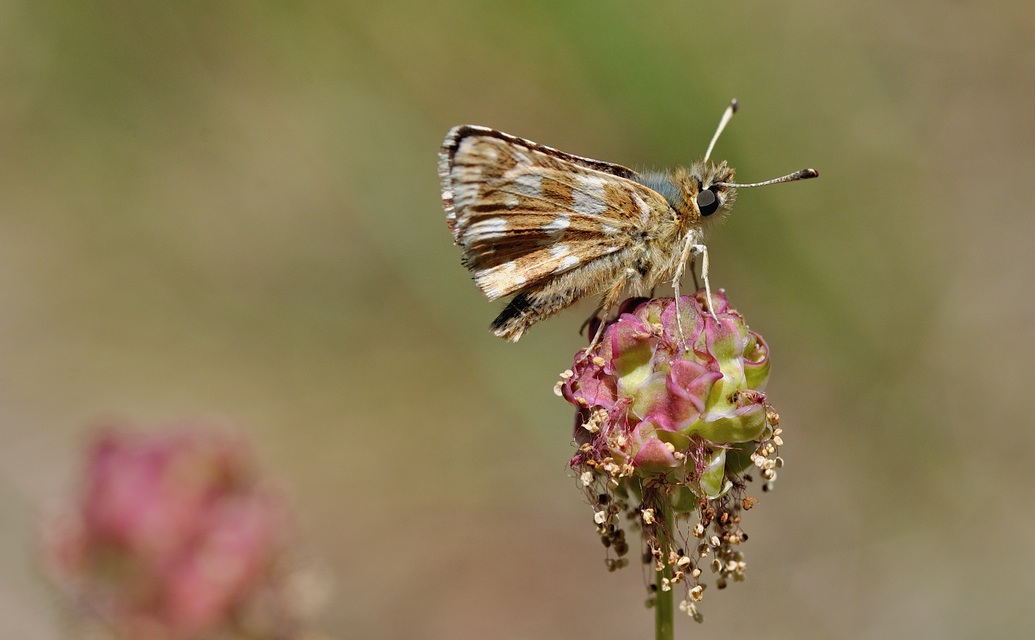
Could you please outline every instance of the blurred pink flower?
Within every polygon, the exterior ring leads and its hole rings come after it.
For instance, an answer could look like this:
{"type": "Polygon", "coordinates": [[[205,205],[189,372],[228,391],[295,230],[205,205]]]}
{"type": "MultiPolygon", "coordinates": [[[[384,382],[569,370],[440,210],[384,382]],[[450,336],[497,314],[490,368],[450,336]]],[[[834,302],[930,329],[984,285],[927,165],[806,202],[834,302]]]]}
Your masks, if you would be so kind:
{"type": "MultiPolygon", "coordinates": [[[[117,637],[180,640],[203,637],[207,632],[236,630],[252,601],[282,587],[280,567],[291,535],[285,510],[277,498],[261,486],[244,441],[224,432],[192,428],[145,434],[110,430],[99,434],[90,449],[79,504],[45,531],[44,554],[49,572],[85,617],[104,623],[117,637]]],[[[257,637],[283,637],[284,621],[276,622],[276,633],[257,637]]]]}

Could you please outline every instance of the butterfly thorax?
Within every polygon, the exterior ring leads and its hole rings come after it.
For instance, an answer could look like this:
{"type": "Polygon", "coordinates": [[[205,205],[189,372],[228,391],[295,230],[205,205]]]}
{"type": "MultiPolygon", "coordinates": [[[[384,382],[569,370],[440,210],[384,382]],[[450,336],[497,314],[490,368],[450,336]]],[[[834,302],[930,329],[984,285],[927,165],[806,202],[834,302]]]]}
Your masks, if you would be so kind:
{"type": "Polygon", "coordinates": [[[686,246],[703,244],[706,228],[714,221],[721,219],[729,212],[735,197],[735,189],[715,184],[733,180],[734,170],[724,162],[717,164],[699,160],[689,167],[680,167],[664,172],[646,172],[636,175],[636,181],[661,196],[667,204],[668,214],[659,211],[649,227],[649,232],[631,245],[629,255],[636,268],[628,269],[628,285],[635,291],[649,291],[662,282],[669,281],[680,268],[686,246]]]}

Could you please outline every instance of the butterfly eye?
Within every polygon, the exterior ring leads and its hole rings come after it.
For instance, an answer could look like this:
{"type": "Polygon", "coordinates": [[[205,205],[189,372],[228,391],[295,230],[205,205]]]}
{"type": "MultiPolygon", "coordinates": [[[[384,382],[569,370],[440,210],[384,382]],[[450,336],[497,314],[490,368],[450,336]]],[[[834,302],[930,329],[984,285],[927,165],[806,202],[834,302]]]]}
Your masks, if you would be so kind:
{"type": "Polygon", "coordinates": [[[699,210],[702,216],[709,216],[718,210],[720,202],[713,188],[702,190],[696,195],[696,202],[699,210]]]}

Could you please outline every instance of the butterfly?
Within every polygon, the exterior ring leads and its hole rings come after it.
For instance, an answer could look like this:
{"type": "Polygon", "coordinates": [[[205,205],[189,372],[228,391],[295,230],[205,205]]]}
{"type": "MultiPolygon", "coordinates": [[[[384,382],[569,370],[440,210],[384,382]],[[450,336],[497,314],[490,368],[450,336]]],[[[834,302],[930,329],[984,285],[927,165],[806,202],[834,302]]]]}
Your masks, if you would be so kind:
{"type": "Polygon", "coordinates": [[[475,283],[490,300],[514,296],[490,326],[494,335],[515,342],[534,324],[591,295],[603,295],[599,311],[605,318],[627,288],[640,294],[652,291],[660,282],[671,282],[679,301],[679,283],[690,260],[699,254],[708,307],[711,311],[708,252],[704,241],[706,228],[729,213],[739,189],[819,177],[815,169],[806,169],[764,182],[745,184],[734,183],[734,170],[724,161],[715,163],[708,160],[718,138],[739,106],[735,99],[728,106],[702,160],[664,172],[639,173],[623,166],[574,155],[493,129],[469,124],[451,128],[440,149],[438,169],[447,224],[462,252],[462,263],[472,272],[475,283]]]}

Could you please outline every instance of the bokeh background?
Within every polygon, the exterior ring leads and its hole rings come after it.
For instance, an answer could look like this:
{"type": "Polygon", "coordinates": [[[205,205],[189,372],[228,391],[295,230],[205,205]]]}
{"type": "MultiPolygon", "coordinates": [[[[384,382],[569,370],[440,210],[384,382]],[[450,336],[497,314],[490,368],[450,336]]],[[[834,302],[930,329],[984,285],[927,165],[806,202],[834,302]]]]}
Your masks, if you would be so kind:
{"type": "Polygon", "coordinates": [[[649,638],[652,621],[638,568],[608,575],[588,510],[569,475],[571,411],[550,389],[583,340],[576,332],[592,302],[537,327],[518,345],[505,344],[485,331],[496,310],[470,282],[444,223],[435,171],[437,148],[450,125],[481,123],[576,153],[636,167],[666,167],[699,158],[727,101],[737,96],[742,108],[716,149],[749,181],[812,166],[823,173],[816,181],[743,192],[729,221],[710,240],[714,279],[771,345],[775,365],[768,392],[783,418],[786,466],[776,487],[747,518],[748,582],[705,594],[705,626],[679,621],[679,637],[858,638],[1024,637],[1032,630],[1030,603],[1035,591],[1035,513],[1030,495],[1035,223],[1030,196],[1035,165],[1035,9],[1030,2],[629,2],[301,2],[143,3],[4,0],[0,10],[0,636],[30,640],[65,637],[32,558],[39,515],[73,494],[91,428],[113,418],[152,428],[185,416],[231,419],[251,438],[264,468],[294,501],[309,553],[333,577],[334,589],[318,623],[333,638],[649,638]]]}

